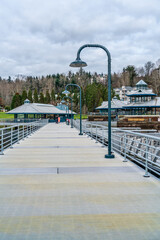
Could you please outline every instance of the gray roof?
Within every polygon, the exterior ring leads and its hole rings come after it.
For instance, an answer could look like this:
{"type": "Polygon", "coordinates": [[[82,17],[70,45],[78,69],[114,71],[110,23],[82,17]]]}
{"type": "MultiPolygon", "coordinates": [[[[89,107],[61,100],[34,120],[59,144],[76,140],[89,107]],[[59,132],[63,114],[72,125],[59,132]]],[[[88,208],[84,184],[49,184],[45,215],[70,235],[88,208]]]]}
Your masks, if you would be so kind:
{"type": "Polygon", "coordinates": [[[139,85],[143,85],[147,86],[147,83],[145,82],[141,79],[136,85],[136,86],[139,85]]]}
{"type": "MultiPolygon", "coordinates": [[[[124,106],[127,104],[125,103],[127,102],[116,99],[113,98],[111,102],[111,108],[114,109],[120,109],[124,106]]],[[[101,106],[97,107],[96,110],[107,109],[108,109],[108,101],[104,101],[101,106]]]]}
{"type": "Polygon", "coordinates": [[[123,107],[123,108],[138,107],[160,107],[160,97],[156,97],[156,98],[150,101],[142,102],[133,102],[128,104],[124,106],[123,107]]]}
{"type": "MultiPolygon", "coordinates": [[[[8,112],[8,114],[66,114],[66,111],[58,109],[58,108],[51,104],[32,103],[26,103],[8,112]]],[[[71,111],[68,112],[71,113],[71,111]]]]}
{"type": "Polygon", "coordinates": [[[156,96],[156,94],[152,92],[152,89],[148,89],[144,90],[137,90],[131,91],[131,92],[126,94],[126,96],[156,96]]]}

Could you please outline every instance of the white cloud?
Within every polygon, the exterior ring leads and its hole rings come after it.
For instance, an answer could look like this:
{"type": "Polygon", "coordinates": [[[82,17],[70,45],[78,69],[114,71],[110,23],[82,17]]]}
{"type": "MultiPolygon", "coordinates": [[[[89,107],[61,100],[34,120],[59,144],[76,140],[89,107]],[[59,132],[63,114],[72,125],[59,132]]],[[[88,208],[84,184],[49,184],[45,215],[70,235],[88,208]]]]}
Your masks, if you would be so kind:
{"type": "MultiPolygon", "coordinates": [[[[136,67],[144,65],[148,61],[155,61],[160,58],[158,48],[159,50],[160,28],[159,26],[160,4],[159,0],[143,0],[139,1],[121,0],[115,0],[111,1],[107,0],[81,0],[77,1],[71,0],[34,0],[0,0],[0,27],[1,31],[0,38],[0,76],[13,76],[20,73],[26,75],[42,75],[60,72],[66,72],[70,70],[69,63],[75,59],[78,48],[82,45],[88,43],[96,43],[101,44],[108,48],[111,53],[112,59],[112,71],[120,71],[124,67],[133,63],[136,67]]],[[[88,64],[87,71],[107,72],[107,58],[102,50],[85,49],[81,54],[83,58],[88,64]]]]}

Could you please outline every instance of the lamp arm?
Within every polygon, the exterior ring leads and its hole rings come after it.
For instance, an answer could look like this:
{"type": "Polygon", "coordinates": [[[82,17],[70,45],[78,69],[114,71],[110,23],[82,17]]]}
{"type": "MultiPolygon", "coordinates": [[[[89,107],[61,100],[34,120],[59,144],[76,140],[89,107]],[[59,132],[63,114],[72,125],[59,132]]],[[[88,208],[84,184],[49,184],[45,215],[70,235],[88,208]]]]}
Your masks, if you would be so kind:
{"type": "Polygon", "coordinates": [[[89,47],[101,48],[107,53],[108,59],[109,60],[111,60],[111,56],[109,50],[105,47],[103,45],[95,44],[86,44],[82,46],[81,46],[77,52],[77,56],[76,60],[79,60],[80,58],[80,54],[83,49],[89,47]]]}

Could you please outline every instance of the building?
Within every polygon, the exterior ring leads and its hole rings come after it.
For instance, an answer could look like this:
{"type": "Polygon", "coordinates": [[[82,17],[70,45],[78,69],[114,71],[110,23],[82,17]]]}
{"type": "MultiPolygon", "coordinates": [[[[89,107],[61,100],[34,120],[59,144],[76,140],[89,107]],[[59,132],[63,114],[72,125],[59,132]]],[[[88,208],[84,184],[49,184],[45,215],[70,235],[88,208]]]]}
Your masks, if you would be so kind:
{"type": "MultiPolygon", "coordinates": [[[[122,101],[117,99],[117,97],[114,97],[111,102],[111,113],[117,115],[117,114],[121,114],[121,115],[125,114],[125,110],[123,109],[123,105],[124,107],[127,103],[126,101],[122,101]]],[[[108,112],[108,101],[104,101],[101,106],[97,107],[96,110],[100,112],[99,113],[103,115],[104,114],[107,112],[108,112]]]]}
{"type": "Polygon", "coordinates": [[[120,88],[114,88],[115,93],[118,97],[119,95],[120,100],[123,101],[127,101],[128,99],[126,94],[127,94],[133,90],[135,89],[135,88],[128,86],[123,86],[120,88]]]}
{"type": "MultiPolygon", "coordinates": [[[[37,119],[41,118],[42,119],[46,119],[46,118],[50,120],[50,122],[53,121],[55,121],[57,117],[61,117],[61,121],[65,121],[68,116],[68,112],[67,114],[66,110],[59,109],[59,108],[51,104],[32,103],[27,99],[24,102],[24,104],[6,113],[9,114],[14,114],[14,118],[17,119],[37,119]]],[[[71,118],[71,112],[69,109],[69,118],[71,118]]],[[[75,114],[73,111],[73,115],[75,114]]]]}
{"type": "MultiPolygon", "coordinates": [[[[136,87],[130,91],[126,92],[127,102],[113,98],[111,104],[111,112],[114,113],[114,111],[119,115],[123,114],[130,115],[141,115],[148,114],[152,115],[155,114],[160,114],[160,97],[159,97],[154,93],[153,93],[152,89],[149,89],[147,83],[146,83],[142,80],[140,80],[136,85],[136,87]]],[[[108,102],[103,102],[102,105],[95,109],[98,110],[101,114],[103,111],[103,113],[108,111],[108,102]]]]}

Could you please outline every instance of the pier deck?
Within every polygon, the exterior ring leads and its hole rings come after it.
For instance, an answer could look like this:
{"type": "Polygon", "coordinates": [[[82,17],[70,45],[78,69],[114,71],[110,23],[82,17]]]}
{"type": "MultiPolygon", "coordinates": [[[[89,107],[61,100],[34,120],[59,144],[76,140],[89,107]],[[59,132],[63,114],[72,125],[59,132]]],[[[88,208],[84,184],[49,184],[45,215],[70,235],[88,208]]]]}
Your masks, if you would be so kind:
{"type": "Polygon", "coordinates": [[[102,148],[100,143],[96,143],[85,136],[79,136],[77,130],[63,124],[50,123],[39,130],[31,136],[18,144],[15,144],[13,149],[6,150],[0,158],[0,240],[62,240],[136,240],[160,240],[160,181],[152,176],[149,178],[143,178],[144,171],[137,166],[130,162],[123,162],[123,158],[115,153],[115,159],[105,159],[104,156],[107,152],[107,148],[102,148]]]}

